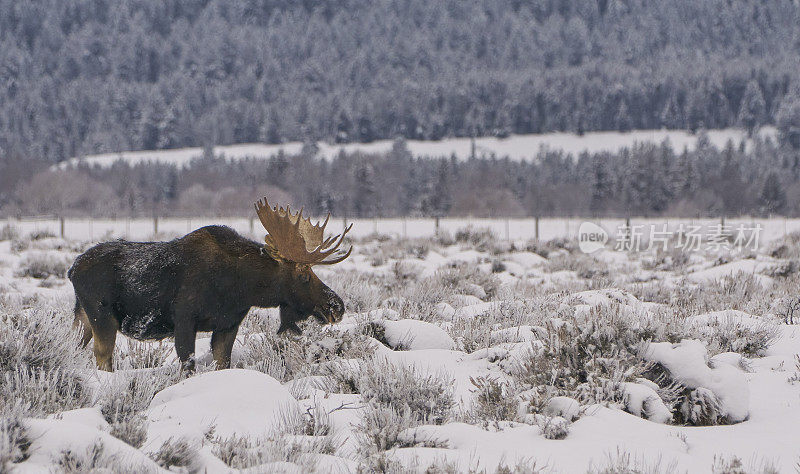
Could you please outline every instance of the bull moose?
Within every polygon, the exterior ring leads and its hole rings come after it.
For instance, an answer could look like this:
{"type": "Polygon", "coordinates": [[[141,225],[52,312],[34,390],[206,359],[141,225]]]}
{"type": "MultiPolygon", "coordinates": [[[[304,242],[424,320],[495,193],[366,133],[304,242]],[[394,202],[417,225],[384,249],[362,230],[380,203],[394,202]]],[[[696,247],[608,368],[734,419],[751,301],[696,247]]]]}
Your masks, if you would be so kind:
{"type": "Polygon", "coordinates": [[[121,240],[100,243],[77,257],[68,274],[76,295],[74,326],[81,328],[83,346],[94,337],[94,353],[98,369],[111,371],[117,331],[137,340],[158,340],[174,336],[176,352],[185,370],[193,370],[196,332],[212,332],[211,349],[217,368],[229,368],[232,348],[239,326],[251,307],[280,307],[279,333],[286,331],[301,333],[296,323],[314,315],[321,324],[339,322],[344,312],[343,300],[313,273],[312,266],[335,264],[347,258],[352,251],[352,247],[346,252],[338,250],[352,224],[340,234],[324,239],[324,233],[330,214],[320,226],[303,217],[303,208],[294,215],[288,207],[271,207],[265,198],[255,203],[256,213],[267,232],[264,246],[243,237],[230,228],[222,226],[207,226],[168,242],[132,242],[121,240]]]}

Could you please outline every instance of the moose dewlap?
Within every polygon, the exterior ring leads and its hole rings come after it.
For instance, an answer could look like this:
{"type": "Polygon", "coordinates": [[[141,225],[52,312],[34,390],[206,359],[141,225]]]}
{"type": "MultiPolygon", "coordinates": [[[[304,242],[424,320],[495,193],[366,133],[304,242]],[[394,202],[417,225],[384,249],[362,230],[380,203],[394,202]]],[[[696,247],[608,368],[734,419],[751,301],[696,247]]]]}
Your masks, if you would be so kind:
{"type": "Polygon", "coordinates": [[[82,341],[85,346],[94,337],[94,352],[98,368],[113,371],[113,353],[117,331],[138,340],[156,340],[174,336],[176,351],[185,369],[192,371],[196,332],[212,332],[211,347],[217,368],[228,368],[233,344],[240,324],[251,307],[280,307],[280,332],[301,332],[296,323],[313,315],[322,324],[340,322],[345,307],[340,297],[312,272],[312,265],[328,265],[338,263],[350,255],[352,247],[346,252],[338,250],[351,226],[338,235],[325,238],[324,232],[330,216],[321,224],[314,224],[299,211],[293,214],[289,208],[270,207],[265,197],[254,205],[267,234],[263,246],[223,226],[206,226],[170,242],[131,242],[120,240],[100,243],[77,257],[68,274],[76,295],[75,326],[82,328],[82,341]]]}

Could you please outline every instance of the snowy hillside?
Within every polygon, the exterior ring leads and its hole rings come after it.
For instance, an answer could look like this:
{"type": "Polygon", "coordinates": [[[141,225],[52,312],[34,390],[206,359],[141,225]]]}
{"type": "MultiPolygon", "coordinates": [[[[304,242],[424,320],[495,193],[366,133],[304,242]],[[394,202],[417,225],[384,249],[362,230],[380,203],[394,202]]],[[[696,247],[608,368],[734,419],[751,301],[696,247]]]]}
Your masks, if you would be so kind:
{"type": "Polygon", "coordinates": [[[70,328],[73,291],[64,274],[76,255],[92,243],[16,234],[7,229],[0,232],[0,472],[82,472],[106,468],[114,472],[467,472],[792,472],[798,462],[800,439],[800,312],[800,236],[793,234],[773,241],[757,252],[687,251],[676,249],[629,253],[604,248],[588,256],[566,240],[506,242],[478,229],[458,231],[456,238],[358,239],[352,257],[333,267],[319,267],[317,274],[343,298],[348,311],[340,324],[323,326],[308,320],[302,336],[277,336],[276,309],[253,309],[243,322],[233,353],[233,370],[213,371],[208,334],[197,340],[198,373],[182,376],[171,341],[143,344],[118,335],[114,373],[95,371],[90,348],[80,349],[70,328]]]}
{"type": "MultiPolygon", "coordinates": [[[[698,137],[686,131],[654,130],[639,130],[624,133],[616,132],[590,132],[583,135],[564,133],[513,135],[507,138],[482,137],[475,140],[475,155],[482,156],[508,157],[514,160],[532,159],[541,149],[560,150],[574,155],[583,152],[617,151],[622,148],[632,146],[637,143],[660,143],[668,139],[675,150],[694,149],[698,137]]],[[[143,162],[159,162],[187,166],[191,160],[202,156],[204,150],[200,147],[176,149],[122,152],[75,157],[62,163],[62,167],[82,161],[90,165],[109,166],[120,158],[132,165],[143,162]]],[[[468,138],[452,138],[439,141],[408,140],[406,145],[414,156],[455,156],[462,160],[468,159],[472,153],[472,141],[468,138]]],[[[230,160],[248,158],[267,159],[282,150],[288,154],[298,154],[304,145],[300,141],[277,145],[257,144],[242,144],[214,147],[214,154],[224,156],[230,160]]],[[[351,152],[384,153],[390,150],[393,144],[392,140],[382,140],[369,143],[357,143],[334,145],[318,141],[319,157],[333,158],[341,151],[351,152]]],[[[738,129],[725,129],[707,131],[710,143],[721,149],[731,140],[736,145],[747,139],[746,132],[738,129]]],[[[761,132],[762,136],[775,137],[775,128],[765,127],[761,132]]]]}

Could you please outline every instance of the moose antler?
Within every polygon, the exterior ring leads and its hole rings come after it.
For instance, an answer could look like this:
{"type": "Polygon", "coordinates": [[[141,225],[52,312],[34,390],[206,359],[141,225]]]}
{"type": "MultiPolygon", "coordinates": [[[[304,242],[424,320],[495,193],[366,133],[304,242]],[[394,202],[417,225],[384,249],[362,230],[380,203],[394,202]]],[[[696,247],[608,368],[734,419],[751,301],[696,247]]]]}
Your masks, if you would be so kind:
{"type": "Polygon", "coordinates": [[[271,207],[265,197],[255,203],[255,208],[261,222],[268,234],[265,238],[266,246],[271,253],[279,257],[296,263],[313,265],[318,264],[334,264],[342,261],[348,257],[352,251],[352,247],[346,252],[338,251],[346,233],[352,228],[352,223],[340,234],[323,240],[324,236],[324,230],[330,217],[330,212],[322,224],[312,224],[309,219],[302,216],[303,209],[292,215],[288,204],[286,209],[279,207],[271,207]]]}

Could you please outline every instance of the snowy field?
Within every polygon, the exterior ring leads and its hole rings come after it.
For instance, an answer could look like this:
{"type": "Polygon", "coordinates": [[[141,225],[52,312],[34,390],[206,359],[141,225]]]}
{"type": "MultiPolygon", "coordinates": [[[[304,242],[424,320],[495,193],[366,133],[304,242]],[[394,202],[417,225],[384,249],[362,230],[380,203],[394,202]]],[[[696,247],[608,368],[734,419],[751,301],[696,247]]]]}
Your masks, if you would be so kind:
{"type": "Polygon", "coordinates": [[[90,348],[79,349],[71,325],[74,294],[65,274],[75,256],[105,234],[60,239],[42,229],[35,235],[0,226],[0,472],[237,472],[604,472],[794,472],[800,460],[800,234],[774,230],[758,250],[685,251],[680,249],[622,252],[607,247],[588,256],[577,249],[575,238],[535,241],[515,234],[506,240],[504,224],[492,231],[448,229],[438,237],[357,237],[352,257],[331,268],[319,267],[316,273],[344,299],[348,311],[340,324],[323,326],[309,320],[302,336],[277,336],[276,309],[253,309],[243,323],[233,354],[233,370],[213,371],[207,333],[197,341],[198,372],[190,377],[181,374],[171,342],[141,343],[118,336],[114,373],[95,371],[90,348]]]}
{"type": "MultiPolygon", "coordinates": [[[[480,137],[475,140],[475,155],[488,157],[493,155],[499,158],[508,157],[513,160],[532,159],[541,149],[558,150],[575,155],[584,152],[615,152],[625,147],[629,148],[638,143],[661,143],[667,139],[675,150],[694,149],[698,136],[684,130],[636,130],[628,132],[589,132],[582,135],[563,133],[512,135],[508,138],[480,137]]],[[[180,149],[136,151],[90,155],[71,158],[58,166],[64,167],[82,161],[89,165],[108,166],[121,159],[132,165],[145,162],[158,162],[186,166],[193,160],[202,156],[203,149],[198,147],[180,149]]],[[[214,147],[214,154],[232,160],[248,158],[266,159],[282,151],[288,154],[298,154],[303,146],[303,142],[291,142],[273,145],[255,143],[220,146],[214,147]]],[[[465,160],[472,156],[473,151],[471,138],[450,138],[437,141],[407,140],[407,147],[414,156],[448,156],[455,155],[458,159],[465,160]]],[[[332,158],[342,152],[387,153],[393,146],[393,140],[380,140],[368,143],[331,144],[324,142],[317,143],[319,157],[332,158]]],[[[737,147],[743,140],[750,145],[746,131],[739,129],[707,130],[708,141],[714,146],[721,149],[731,140],[737,147]]],[[[772,127],[765,127],[758,133],[763,137],[775,138],[776,130],[772,127]]]]}

